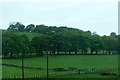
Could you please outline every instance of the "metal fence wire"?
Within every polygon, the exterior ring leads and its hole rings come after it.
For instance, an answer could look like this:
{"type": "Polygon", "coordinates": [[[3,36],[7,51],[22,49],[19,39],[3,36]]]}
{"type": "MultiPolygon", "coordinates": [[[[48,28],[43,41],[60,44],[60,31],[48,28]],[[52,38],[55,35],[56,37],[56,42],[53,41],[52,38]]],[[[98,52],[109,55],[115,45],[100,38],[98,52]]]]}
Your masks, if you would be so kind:
{"type": "MultiPolygon", "coordinates": [[[[49,69],[48,77],[51,78],[65,76],[73,75],[88,74],[96,74],[105,75],[109,75],[120,76],[118,74],[113,72],[114,71],[118,70],[113,68],[102,69],[101,70],[99,69],[93,69],[95,68],[89,69],[79,69],[75,68],[77,69],[73,68],[75,69],[70,68],[72,69],[68,68],[70,69],[59,68],[55,68],[53,69],[49,69]]],[[[44,78],[43,79],[47,78],[47,73],[45,74],[35,74],[27,75],[26,73],[24,78],[30,78],[28,79],[35,78],[42,78],[40,79],[44,78]]],[[[22,77],[21,75],[21,77],[17,75],[11,75],[9,76],[8,74],[7,78],[4,77],[2,78],[7,80],[8,79],[21,79],[22,77]]]]}

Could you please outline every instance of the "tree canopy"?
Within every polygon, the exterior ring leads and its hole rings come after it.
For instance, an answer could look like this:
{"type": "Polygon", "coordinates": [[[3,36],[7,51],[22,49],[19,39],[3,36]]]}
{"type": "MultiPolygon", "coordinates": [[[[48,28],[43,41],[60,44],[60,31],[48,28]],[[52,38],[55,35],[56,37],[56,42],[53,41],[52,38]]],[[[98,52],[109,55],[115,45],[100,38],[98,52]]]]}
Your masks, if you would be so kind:
{"type": "Polygon", "coordinates": [[[120,35],[116,35],[116,33],[115,32],[111,32],[109,36],[101,36],[97,34],[95,33],[97,32],[85,31],[79,29],[73,28],[71,28],[66,26],[56,27],[58,26],[53,26],[39,25],[30,24],[25,27],[24,25],[18,22],[17,22],[9,25],[9,27],[7,30],[3,30],[3,32],[2,37],[3,35],[2,46],[3,58],[9,57],[13,58],[12,57],[20,56],[22,52],[23,53],[27,55],[31,55],[42,56],[45,54],[45,51],[50,51],[51,56],[52,55],[61,54],[92,54],[90,55],[97,54],[118,54],[118,51],[120,51],[119,47],[118,49],[119,43],[118,45],[120,35]],[[31,35],[32,36],[30,40],[29,38],[31,37],[24,34],[26,33],[31,35]],[[35,33],[39,34],[37,36],[33,36],[30,34],[34,34],[35,33]]]}

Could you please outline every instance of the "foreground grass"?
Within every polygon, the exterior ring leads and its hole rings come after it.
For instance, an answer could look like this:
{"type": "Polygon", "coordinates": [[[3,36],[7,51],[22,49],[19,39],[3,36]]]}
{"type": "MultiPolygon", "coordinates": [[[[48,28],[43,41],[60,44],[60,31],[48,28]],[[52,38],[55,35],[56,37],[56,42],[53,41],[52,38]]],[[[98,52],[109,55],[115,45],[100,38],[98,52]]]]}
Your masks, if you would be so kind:
{"type": "MultiPolygon", "coordinates": [[[[112,72],[117,73],[118,63],[118,55],[70,55],[68,56],[49,56],[49,69],[54,68],[64,68],[68,69],[68,67],[72,67],[80,69],[89,69],[93,68],[98,69],[108,69],[108,68],[112,69],[116,69],[116,70],[112,72]]],[[[46,57],[38,57],[34,58],[25,58],[24,60],[24,64],[25,66],[34,67],[39,67],[44,69],[45,70],[39,69],[41,70],[35,69],[25,69],[25,75],[28,76],[34,77],[36,75],[42,74],[46,74],[46,57]]],[[[6,66],[1,66],[3,67],[2,71],[3,75],[3,77],[9,77],[14,75],[18,77],[21,77],[21,68],[12,67],[6,66]]],[[[21,66],[21,59],[4,59],[2,63],[8,64],[12,64],[21,66]]],[[[91,74],[92,75],[88,74],[84,74],[86,75],[79,75],[63,76],[64,77],[76,77],[74,78],[79,77],[79,78],[86,77],[105,77],[107,76],[103,76],[94,74],[95,75],[91,74]]],[[[51,73],[52,73],[52,71],[48,71],[51,73]]],[[[114,77],[113,75],[112,77],[114,77]]]]}
{"type": "Polygon", "coordinates": [[[54,78],[117,78],[119,77],[109,75],[109,76],[102,75],[98,74],[81,74],[79,75],[69,75],[61,76],[51,77],[54,78]]]}

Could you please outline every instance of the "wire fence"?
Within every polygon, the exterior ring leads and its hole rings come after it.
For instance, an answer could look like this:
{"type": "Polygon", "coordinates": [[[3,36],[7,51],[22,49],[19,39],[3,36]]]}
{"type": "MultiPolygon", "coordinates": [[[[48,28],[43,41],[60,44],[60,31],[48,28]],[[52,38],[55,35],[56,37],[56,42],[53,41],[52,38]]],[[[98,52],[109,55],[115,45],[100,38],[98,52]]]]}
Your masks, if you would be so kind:
{"type": "MultiPolygon", "coordinates": [[[[108,75],[119,76],[119,74],[115,71],[119,71],[118,70],[117,68],[111,68],[97,69],[92,68],[90,69],[81,69],[73,68],[69,67],[68,69],[62,68],[57,68],[49,69],[48,78],[51,78],[65,76],[75,75],[88,74],[95,74],[104,75],[108,75]]],[[[43,73],[39,74],[33,74],[29,75],[25,74],[25,78],[28,79],[37,78],[46,79],[47,78],[47,74],[41,74],[43,73]]],[[[5,80],[14,79],[22,79],[22,76],[14,75],[8,75],[6,79],[6,77],[1,78],[4,80],[5,78],[5,80]]]]}

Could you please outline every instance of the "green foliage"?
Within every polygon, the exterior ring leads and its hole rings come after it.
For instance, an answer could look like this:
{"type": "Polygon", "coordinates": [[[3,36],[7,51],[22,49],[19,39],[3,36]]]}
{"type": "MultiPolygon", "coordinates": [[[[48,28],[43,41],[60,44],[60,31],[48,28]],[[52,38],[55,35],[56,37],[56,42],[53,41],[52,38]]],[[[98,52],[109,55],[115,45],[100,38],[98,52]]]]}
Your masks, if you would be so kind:
{"type": "Polygon", "coordinates": [[[90,40],[91,46],[90,44],[91,54],[94,52],[92,51],[96,51],[96,55],[98,51],[102,49],[103,45],[102,39],[97,35],[92,35],[91,38],[91,42],[90,40]]]}
{"type": "Polygon", "coordinates": [[[104,48],[107,52],[108,50],[109,55],[111,53],[119,53],[117,52],[118,48],[118,38],[117,38],[113,36],[104,36],[102,37],[103,39],[104,48]]]}
{"type": "Polygon", "coordinates": [[[16,23],[11,23],[9,26],[8,30],[11,30],[23,32],[25,27],[24,25],[19,22],[14,22],[16,23]]]}
{"type": "Polygon", "coordinates": [[[30,24],[26,26],[28,27],[25,28],[25,32],[33,32],[35,28],[35,25],[34,24],[30,24]]]}
{"type": "Polygon", "coordinates": [[[37,55],[41,55],[42,56],[43,55],[43,51],[49,50],[48,49],[48,45],[49,47],[48,42],[48,37],[45,35],[41,35],[37,37],[34,37],[31,42],[31,46],[33,47],[33,51],[34,49],[37,55]]]}
{"type": "Polygon", "coordinates": [[[44,33],[47,33],[48,26],[42,25],[36,25],[36,29],[35,27],[34,32],[46,34],[44,33]]]}
{"type": "Polygon", "coordinates": [[[8,32],[10,31],[6,32],[5,32],[1,35],[3,36],[2,41],[2,50],[4,58],[7,56],[10,56],[12,58],[14,54],[18,55],[18,57],[20,53],[28,53],[29,51],[29,43],[30,45],[29,40],[27,37],[28,36],[16,34],[15,32],[10,32],[12,31],[8,32]]]}
{"type": "Polygon", "coordinates": [[[22,24],[18,22],[15,23],[10,25],[8,29],[9,30],[3,31],[3,50],[4,56],[11,55],[13,56],[13,54],[24,53],[31,55],[44,55],[44,52],[48,51],[52,52],[49,54],[58,54],[61,52],[66,53],[64,54],[68,53],[70,54],[74,52],[76,54],[80,53],[83,54],[94,54],[94,53],[98,54],[101,52],[104,54],[117,54],[118,52],[118,45],[119,47],[118,40],[118,35],[115,35],[117,34],[113,32],[109,35],[111,36],[100,36],[94,32],[93,33],[89,31],[84,31],[74,28],[70,28],[66,26],[56,27],[58,26],[47,26],[43,24],[42,25],[38,25],[30,24],[26,27],[22,24]],[[9,47],[8,45],[9,42],[9,47]],[[21,52],[22,50],[23,52],[21,52]],[[22,49],[19,49],[20,48],[22,49]]]}
{"type": "Polygon", "coordinates": [[[116,37],[117,36],[115,32],[111,32],[110,36],[116,37]]]}

